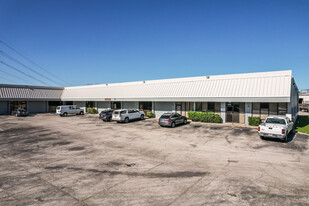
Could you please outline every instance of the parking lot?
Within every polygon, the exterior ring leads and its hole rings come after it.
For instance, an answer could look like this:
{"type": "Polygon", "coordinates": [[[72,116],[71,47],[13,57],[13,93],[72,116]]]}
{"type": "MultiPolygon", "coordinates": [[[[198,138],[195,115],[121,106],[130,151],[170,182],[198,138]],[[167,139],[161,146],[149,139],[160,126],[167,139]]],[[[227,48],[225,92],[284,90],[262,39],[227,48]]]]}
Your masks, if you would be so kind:
{"type": "Polygon", "coordinates": [[[286,143],[271,139],[261,140],[257,134],[256,128],[227,125],[194,123],[171,128],[161,128],[155,120],[134,121],[126,124],[113,122],[102,122],[97,115],[92,115],[61,117],[49,113],[26,117],[0,116],[0,206],[15,205],[201,205],[309,205],[309,169],[308,136],[299,133],[290,137],[290,142],[286,143]]]}

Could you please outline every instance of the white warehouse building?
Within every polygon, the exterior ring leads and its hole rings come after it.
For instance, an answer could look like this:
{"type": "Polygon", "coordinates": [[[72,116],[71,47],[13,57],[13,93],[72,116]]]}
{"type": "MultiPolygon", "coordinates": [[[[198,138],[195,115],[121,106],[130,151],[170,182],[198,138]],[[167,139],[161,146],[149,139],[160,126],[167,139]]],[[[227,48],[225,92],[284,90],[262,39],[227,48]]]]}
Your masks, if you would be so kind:
{"type": "MultiPolygon", "coordinates": [[[[62,93],[60,98],[56,95],[54,99],[57,99],[58,103],[74,104],[86,110],[88,108],[95,108],[99,111],[109,108],[116,109],[126,109],[137,108],[141,110],[151,111],[158,117],[166,112],[177,112],[186,116],[188,111],[212,111],[220,115],[223,123],[230,122],[248,124],[248,117],[253,116],[258,116],[263,119],[269,115],[285,115],[291,118],[295,118],[298,112],[298,89],[293,78],[291,70],[283,71],[255,73],[226,75],[207,76],[145,81],[122,83],[105,84],[71,87],[66,87],[61,89],[62,93]]],[[[6,87],[0,84],[0,106],[6,105],[10,105],[10,98],[5,98],[1,91],[6,87]]],[[[46,101],[45,105],[56,105],[50,96],[46,101]]],[[[46,106],[46,112],[52,108],[46,106]]],[[[19,98],[16,96],[15,101],[19,98]]]]}

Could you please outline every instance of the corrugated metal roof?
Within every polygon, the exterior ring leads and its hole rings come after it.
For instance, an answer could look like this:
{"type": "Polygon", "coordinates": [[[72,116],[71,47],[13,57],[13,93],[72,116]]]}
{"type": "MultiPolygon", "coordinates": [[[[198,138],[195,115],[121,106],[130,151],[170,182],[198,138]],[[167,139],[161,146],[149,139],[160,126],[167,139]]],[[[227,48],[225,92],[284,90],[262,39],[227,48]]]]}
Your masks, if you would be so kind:
{"type": "Polygon", "coordinates": [[[13,85],[0,85],[0,100],[46,100],[44,101],[51,100],[61,100],[61,96],[62,94],[63,88],[59,87],[47,87],[33,86],[13,85]]]}
{"type": "Polygon", "coordinates": [[[107,98],[109,99],[123,101],[171,101],[229,101],[236,100],[241,102],[248,101],[278,101],[289,102],[290,100],[292,74],[292,70],[282,71],[257,73],[239,74],[229,75],[207,76],[185,78],[132,82],[124,83],[106,84],[72,87],[66,87],[63,92],[62,96],[62,100],[73,100],[80,101],[84,100],[103,101],[107,98]]]}

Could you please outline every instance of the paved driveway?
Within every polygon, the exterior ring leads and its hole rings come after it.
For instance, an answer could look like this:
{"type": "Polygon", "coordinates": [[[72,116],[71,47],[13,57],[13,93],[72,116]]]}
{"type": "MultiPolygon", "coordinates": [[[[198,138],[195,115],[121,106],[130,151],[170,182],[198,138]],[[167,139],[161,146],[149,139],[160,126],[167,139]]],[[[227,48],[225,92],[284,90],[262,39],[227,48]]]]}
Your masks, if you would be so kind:
{"type": "Polygon", "coordinates": [[[103,122],[93,115],[77,116],[72,116],[64,118],[49,114],[44,114],[23,118],[7,116],[0,116],[0,206],[15,205],[151,205],[309,205],[309,168],[308,135],[296,134],[289,143],[271,140],[261,140],[257,134],[255,128],[243,128],[224,125],[217,125],[193,123],[175,128],[162,128],[153,120],[138,121],[125,124],[109,123],[103,122]]]}

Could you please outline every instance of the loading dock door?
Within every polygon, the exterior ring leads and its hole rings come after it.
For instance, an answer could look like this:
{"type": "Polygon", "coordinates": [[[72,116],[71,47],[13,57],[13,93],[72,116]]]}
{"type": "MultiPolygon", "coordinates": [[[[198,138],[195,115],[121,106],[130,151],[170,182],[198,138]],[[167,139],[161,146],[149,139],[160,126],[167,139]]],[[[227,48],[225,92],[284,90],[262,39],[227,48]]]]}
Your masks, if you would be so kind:
{"type": "Polygon", "coordinates": [[[0,101],[0,115],[7,115],[8,113],[8,102],[2,101],[0,101]]]}
{"type": "Polygon", "coordinates": [[[226,122],[239,123],[239,103],[227,103],[226,108],[227,108],[226,111],[226,122]]]}
{"type": "Polygon", "coordinates": [[[31,101],[31,102],[29,101],[27,106],[29,114],[30,113],[43,113],[47,112],[47,102],[45,101],[31,101]]]}

